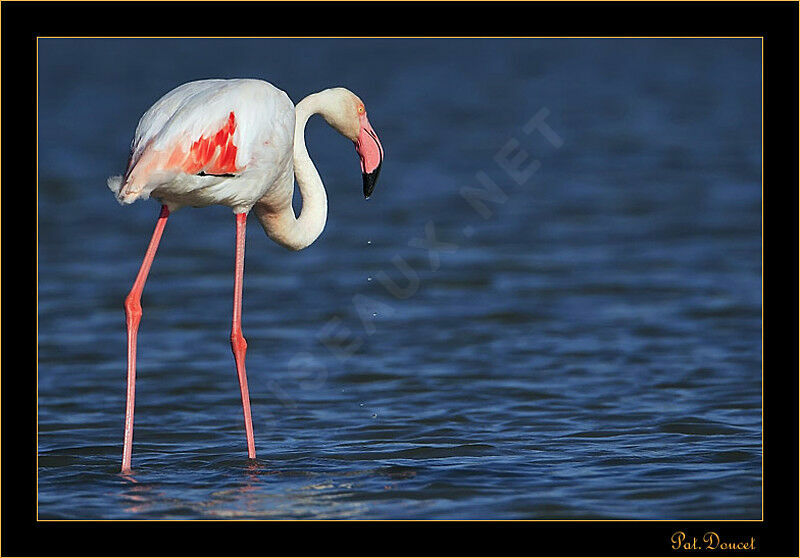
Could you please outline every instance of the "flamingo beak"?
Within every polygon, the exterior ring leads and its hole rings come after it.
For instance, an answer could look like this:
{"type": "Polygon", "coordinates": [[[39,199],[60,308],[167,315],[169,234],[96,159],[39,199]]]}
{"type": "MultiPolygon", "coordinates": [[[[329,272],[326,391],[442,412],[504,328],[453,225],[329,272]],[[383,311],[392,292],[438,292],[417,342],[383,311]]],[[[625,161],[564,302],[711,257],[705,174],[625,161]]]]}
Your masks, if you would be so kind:
{"type": "Polygon", "coordinates": [[[358,138],[355,142],[355,147],[360,159],[363,182],[363,192],[366,199],[370,197],[373,191],[382,166],[384,152],[379,139],[369,123],[365,113],[360,116],[361,129],[358,138]]]}
{"type": "Polygon", "coordinates": [[[381,163],[379,163],[375,170],[371,173],[362,173],[363,183],[363,192],[366,200],[370,197],[374,189],[381,167],[381,163]]]}

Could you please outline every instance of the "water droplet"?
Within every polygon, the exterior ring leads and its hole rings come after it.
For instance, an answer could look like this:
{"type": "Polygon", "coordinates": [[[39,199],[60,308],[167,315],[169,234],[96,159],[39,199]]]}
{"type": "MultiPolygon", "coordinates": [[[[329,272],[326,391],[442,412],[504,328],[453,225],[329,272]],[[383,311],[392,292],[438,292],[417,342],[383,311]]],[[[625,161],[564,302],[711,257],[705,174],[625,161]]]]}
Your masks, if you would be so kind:
{"type": "Polygon", "coordinates": [[[364,403],[362,402],[363,403],[359,403],[360,408],[361,407],[364,407],[364,403]]]}
{"type": "Polygon", "coordinates": [[[371,245],[372,244],[371,240],[368,240],[367,243],[367,245],[371,245]]]}
{"type": "Polygon", "coordinates": [[[372,314],[373,317],[376,317],[377,315],[376,311],[375,313],[374,311],[372,314]]]}
{"type": "Polygon", "coordinates": [[[372,280],[372,277],[368,277],[367,280],[369,282],[373,281],[372,280]]]}

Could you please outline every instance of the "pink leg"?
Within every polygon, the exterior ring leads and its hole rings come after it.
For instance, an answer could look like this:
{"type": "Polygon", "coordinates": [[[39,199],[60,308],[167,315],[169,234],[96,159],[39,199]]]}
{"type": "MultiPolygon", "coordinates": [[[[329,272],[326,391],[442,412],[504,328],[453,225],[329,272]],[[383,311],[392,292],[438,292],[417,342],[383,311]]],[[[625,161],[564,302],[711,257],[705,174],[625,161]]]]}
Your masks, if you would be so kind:
{"type": "Polygon", "coordinates": [[[255,447],[245,366],[245,357],[247,344],[242,332],[241,319],[245,241],[246,219],[248,214],[239,212],[236,216],[236,243],[234,297],[231,337],[231,345],[235,360],[239,382],[243,409],[248,450],[248,457],[253,460],[256,456],[255,447]]]}
{"type": "Polygon", "coordinates": [[[169,210],[165,204],[161,209],[161,211],[157,224],[134,284],[124,303],[127,329],[127,344],[128,348],[127,357],[128,366],[127,373],[127,389],[124,440],[124,445],[121,471],[128,474],[131,470],[131,464],[133,429],[135,390],[136,360],[137,346],[137,333],[142,314],[141,295],[153,260],[169,214],[169,210]]]}

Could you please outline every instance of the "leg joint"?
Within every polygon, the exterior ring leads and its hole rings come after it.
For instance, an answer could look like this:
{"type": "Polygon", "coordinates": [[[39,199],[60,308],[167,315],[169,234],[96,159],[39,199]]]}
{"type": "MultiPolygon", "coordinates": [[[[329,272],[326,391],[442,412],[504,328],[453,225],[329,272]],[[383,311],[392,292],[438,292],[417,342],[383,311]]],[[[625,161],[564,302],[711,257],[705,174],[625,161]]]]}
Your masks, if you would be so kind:
{"type": "Polygon", "coordinates": [[[142,314],[142,309],[140,301],[140,297],[136,293],[132,291],[125,299],[124,306],[126,317],[131,318],[141,318],[142,314]]]}
{"type": "Polygon", "coordinates": [[[234,353],[238,352],[242,352],[246,351],[247,347],[247,343],[241,331],[242,330],[232,330],[230,340],[232,349],[234,353]]]}

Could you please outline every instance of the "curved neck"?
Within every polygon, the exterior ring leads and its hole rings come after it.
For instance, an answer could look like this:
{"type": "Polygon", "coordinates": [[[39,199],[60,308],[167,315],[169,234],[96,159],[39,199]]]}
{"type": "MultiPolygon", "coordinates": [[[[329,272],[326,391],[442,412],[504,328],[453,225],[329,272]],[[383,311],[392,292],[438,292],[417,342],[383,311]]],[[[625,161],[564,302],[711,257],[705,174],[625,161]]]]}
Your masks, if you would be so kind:
{"type": "MultiPolygon", "coordinates": [[[[257,203],[254,208],[257,216],[268,236],[280,245],[292,250],[300,250],[312,244],[319,236],[325,227],[327,216],[327,195],[321,178],[307,151],[304,134],[307,121],[313,115],[319,113],[325,115],[325,91],[307,96],[295,107],[295,125],[293,155],[294,174],[302,200],[301,214],[296,218],[291,203],[291,195],[279,209],[270,203],[257,203]]],[[[291,181],[291,174],[286,178],[291,181]]]]}

